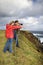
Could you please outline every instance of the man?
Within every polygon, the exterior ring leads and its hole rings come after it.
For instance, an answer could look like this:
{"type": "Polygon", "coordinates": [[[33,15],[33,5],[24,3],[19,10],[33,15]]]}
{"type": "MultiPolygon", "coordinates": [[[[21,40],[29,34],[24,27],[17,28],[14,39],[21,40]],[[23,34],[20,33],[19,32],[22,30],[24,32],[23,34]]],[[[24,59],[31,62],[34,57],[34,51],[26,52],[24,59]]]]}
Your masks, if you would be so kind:
{"type": "MultiPolygon", "coordinates": [[[[16,42],[16,47],[19,47],[18,38],[18,33],[20,29],[17,29],[13,31],[14,33],[14,39],[16,42]]],[[[19,24],[22,28],[22,23],[21,25],[17,19],[15,22],[16,23],[14,24],[19,26],[19,24]]]]}
{"type": "Polygon", "coordinates": [[[12,22],[6,25],[6,31],[5,36],[6,34],[7,42],[6,43],[3,51],[5,52],[8,51],[12,53],[13,49],[12,51],[12,44],[14,36],[13,30],[17,29],[15,30],[22,28],[20,25],[14,25],[14,21],[12,21],[12,22]]]}

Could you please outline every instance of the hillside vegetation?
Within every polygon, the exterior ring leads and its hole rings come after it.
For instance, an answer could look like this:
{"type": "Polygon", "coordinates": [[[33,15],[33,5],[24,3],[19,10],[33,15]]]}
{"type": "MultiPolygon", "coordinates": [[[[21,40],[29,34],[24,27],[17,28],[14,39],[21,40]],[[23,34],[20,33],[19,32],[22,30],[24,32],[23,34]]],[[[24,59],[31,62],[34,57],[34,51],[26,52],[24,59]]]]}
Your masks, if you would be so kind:
{"type": "MultiPolygon", "coordinates": [[[[29,32],[24,31],[20,31],[19,36],[19,44],[20,48],[17,48],[15,44],[15,42],[14,40],[12,47],[13,45],[13,53],[6,52],[5,54],[3,51],[3,49],[6,43],[5,32],[6,31],[0,31],[0,65],[43,65],[43,53],[42,52],[38,52],[37,50],[38,48],[36,44],[35,46],[36,43],[32,41],[33,37],[32,38],[31,40],[30,36],[31,38],[31,33],[29,32]]],[[[34,40],[36,40],[35,38],[34,40]]],[[[38,43],[38,40],[37,41],[38,43]]]]}

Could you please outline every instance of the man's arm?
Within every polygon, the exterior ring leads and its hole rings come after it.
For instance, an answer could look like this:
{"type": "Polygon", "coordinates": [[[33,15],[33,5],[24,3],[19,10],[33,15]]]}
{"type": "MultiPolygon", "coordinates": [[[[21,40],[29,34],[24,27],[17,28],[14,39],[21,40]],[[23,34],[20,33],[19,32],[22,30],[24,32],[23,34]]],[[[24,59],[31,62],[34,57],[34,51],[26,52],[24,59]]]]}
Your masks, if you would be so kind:
{"type": "Polygon", "coordinates": [[[13,29],[19,29],[23,27],[20,25],[15,25],[17,26],[12,26],[13,29]]]}

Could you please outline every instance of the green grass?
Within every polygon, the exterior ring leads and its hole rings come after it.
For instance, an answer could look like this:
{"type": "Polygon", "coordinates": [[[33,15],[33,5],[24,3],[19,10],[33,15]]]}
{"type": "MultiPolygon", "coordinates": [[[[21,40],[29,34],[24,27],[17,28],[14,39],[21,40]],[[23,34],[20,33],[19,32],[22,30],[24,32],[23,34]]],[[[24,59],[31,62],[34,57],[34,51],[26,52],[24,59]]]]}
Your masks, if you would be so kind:
{"type": "Polygon", "coordinates": [[[24,33],[20,33],[19,36],[19,44],[20,48],[16,48],[15,41],[13,43],[13,53],[6,52],[5,54],[3,51],[3,49],[6,43],[5,32],[6,31],[0,31],[0,65],[43,65],[43,54],[42,53],[37,51],[35,48],[35,46],[25,37],[26,36],[22,34],[24,33]]]}

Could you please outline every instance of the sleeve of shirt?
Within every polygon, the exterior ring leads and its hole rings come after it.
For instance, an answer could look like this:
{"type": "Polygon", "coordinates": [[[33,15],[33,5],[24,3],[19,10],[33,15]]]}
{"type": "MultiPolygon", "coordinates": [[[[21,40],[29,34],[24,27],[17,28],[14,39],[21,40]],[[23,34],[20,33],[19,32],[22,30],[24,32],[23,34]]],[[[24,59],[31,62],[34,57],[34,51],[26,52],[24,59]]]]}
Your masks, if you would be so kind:
{"type": "Polygon", "coordinates": [[[19,29],[23,27],[20,26],[12,26],[13,29],[19,29]]]}

